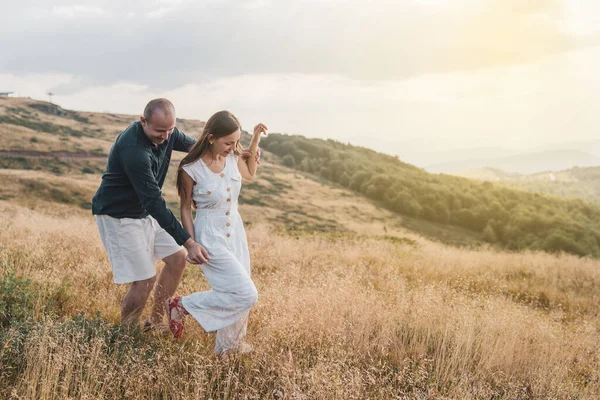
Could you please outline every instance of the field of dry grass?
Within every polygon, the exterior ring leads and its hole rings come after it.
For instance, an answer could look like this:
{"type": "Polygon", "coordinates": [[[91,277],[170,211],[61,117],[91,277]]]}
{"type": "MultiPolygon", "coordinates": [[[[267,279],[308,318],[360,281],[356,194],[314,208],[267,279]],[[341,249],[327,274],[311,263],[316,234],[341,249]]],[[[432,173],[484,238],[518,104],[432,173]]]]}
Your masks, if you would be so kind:
{"type": "MultiPolygon", "coordinates": [[[[183,342],[175,342],[167,335],[128,330],[118,325],[119,307],[126,288],[113,284],[108,262],[89,212],[67,205],[39,202],[29,207],[0,201],[0,269],[3,293],[0,362],[1,377],[0,397],[18,399],[113,398],[167,398],[171,399],[222,398],[354,399],[373,398],[492,399],[594,399],[600,396],[598,358],[600,262],[592,260],[535,253],[510,254],[486,250],[455,249],[414,236],[410,240],[365,234],[334,235],[330,233],[288,234],[257,218],[248,229],[254,276],[260,299],[251,314],[248,337],[256,352],[224,362],[213,355],[214,338],[190,320],[183,342]]],[[[189,265],[177,293],[184,294],[208,288],[200,270],[189,265]]],[[[249,214],[258,210],[246,207],[244,217],[252,219],[249,214]]]]}
{"type": "MultiPolygon", "coordinates": [[[[113,284],[110,268],[89,209],[91,198],[100,181],[101,159],[11,158],[0,172],[0,398],[17,399],[242,399],[600,399],[599,337],[600,331],[600,261],[564,255],[500,252],[484,246],[473,233],[398,216],[349,191],[270,162],[267,153],[257,181],[244,185],[241,211],[247,227],[255,281],[260,299],[251,313],[248,336],[256,351],[248,355],[221,361],[213,355],[214,335],[208,335],[192,320],[188,322],[184,341],[176,342],[168,335],[123,327],[119,323],[119,307],[127,288],[113,284]],[[460,249],[440,242],[460,244],[460,249]]],[[[133,119],[129,116],[77,112],[58,116],[30,106],[39,103],[24,99],[0,100],[0,151],[62,151],[106,154],[116,134],[133,119]],[[24,118],[22,125],[15,125],[14,118],[24,118]]],[[[185,294],[209,288],[199,268],[189,265],[177,294],[185,294]]],[[[163,189],[168,205],[177,213],[173,166],[163,189]]],[[[197,121],[180,121],[178,126],[195,136],[202,124],[197,121]]]]}

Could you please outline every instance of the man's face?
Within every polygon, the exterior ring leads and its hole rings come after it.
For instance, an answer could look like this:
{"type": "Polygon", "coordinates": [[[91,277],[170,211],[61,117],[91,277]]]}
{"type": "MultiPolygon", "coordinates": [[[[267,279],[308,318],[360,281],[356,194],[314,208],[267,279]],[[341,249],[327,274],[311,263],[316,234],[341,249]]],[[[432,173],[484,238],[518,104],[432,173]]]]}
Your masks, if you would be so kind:
{"type": "Polygon", "coordinates": [[[140,119],[144,131],[149,140],[155,144],[159,145],[165,142],[173,131],[175,127],[176,117],[174,113],[167,114],[161,111],[154,111],[150,120],[146,120],[143,116],[140,119]]]}
{"type": "Polygon", "coordinates": [[[218,154],[224,157],[226,157],[235,150],[237,142],[240,140],[241,132],[239,128],[236,131],[226,136],[216,139],[213,143],[211,147],[213,154],[218,154]]]}

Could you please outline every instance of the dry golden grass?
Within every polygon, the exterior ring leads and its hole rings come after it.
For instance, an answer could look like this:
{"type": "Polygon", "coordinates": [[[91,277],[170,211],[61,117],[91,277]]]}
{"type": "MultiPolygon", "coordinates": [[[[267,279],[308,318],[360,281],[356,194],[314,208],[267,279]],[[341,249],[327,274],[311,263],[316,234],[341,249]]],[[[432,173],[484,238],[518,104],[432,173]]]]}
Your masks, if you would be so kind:
{"type": "Polygon", "coordinates": [[[6,151],[23,152],[32,151],[45,153],[46,152],[61,152],[84,153],[94,152],[104,154],[108,154],[112,143],[106,140],[87,137],[76,138],[64,137],[54,134],[37,131],[25,127],[6,124],[0,124],[0,150],[6,151]]]}
{"type": "Polygon", "coordinates": [[[0,149],[16,151],[40,151],[44,152],[55,151],[83,152],[98,151],[107,152],[117,134],[135,118],[131,116],[121,116],[114,121],[110,122],[111,114],[101,114],[96,118],[93,113],[74,112],[64,116],[55,115],[32,108],[30,105],[54,107],[50,104],[24,98],[10,98],[0,101],[0,116],[23,121],[24,125],[8,123],[0,123],[0,132],[4,134],[0,140],[0,149]],[[57,132],[46,132],[42,130],[47,127],[60,127],[84,133],[83,137],[74,137],[69,134],[62,135],[57,132]],[[75,114],[80,120],[73,119],[75,114]],[[88,122],[84,122],[87,117],[88,122]]]}
{"type": "MultiPolygon", "coordinates": [[[[255,346],[255,353],[224,362],[213,355],[214,335],[208,335],[191,319],[182,343],[160,333],[145,333],[119,326],[119,306],[127,288],[113,284],[111,271],[88,206],[101,177],[76,172],[64,177],[38,171],[0,170],[0,398],[29,399],[101,398],[178,399],[218,398],[355,399],[595,399],[600,398],[599,348],[600,261],[563,255],[499,252],[489,248],[459,249],[435,243],[405,229],[416,222],[377,208],[374,204],[343,189],[320,184],[302,174],[265,162],[258,180],[244,187],[241,211],[248,228],[254,279],[259,290],[259,301],[251,314],[247,339],[255,346]],[[4,325],[9,305],[19,317],[4,325]]],[[[98,138],[62,138],[25,129],[17,131],[26,138],[37,137],[28,150],[90,151],[99,148],[107,150],[117,133],[136,117],[110,114],[79,113],[98,131],[98,138]]],[[[209,288],[199,268],[188,265],[178,295],[209,288]]],[[[34,112],[38,120],[83,130],[84,122],[34,112]]],[[[173,167],[164,190],[168,204],[177,209],[173,167]]],[[[177,125],[196,137],[202,123],[185,121],[177,125]]],[[[18,143],[4,134],[0,148],[15,149],[18,143]]],[[[27,107],[27,99],[18,99],[9,107],[27,107]]],[[[460,239],[464,232],[457,230],[446,234],[460,239]]],[[[0,100],[0,116],[8,103],[0,100]]],[[[438,229],[432,224],[421,232],[438,229]]],[[[81,171],[81,165],[75,165],[71,172],[81,171]]]]}
{"type": "MultiPolygon", "coordinates": [[[[2,98],[0,102],[0,117],[9,117],[23,120],[34,125],[30,127],[0,122],[0,150],[53,152],[57,151],[80,152],[90,152],[107,154],[115,138],[131,123],[139,119],[139,115],[132,115],[70,111],[68,115],[55,115],[30,107],[31,105],[53,107],[50,103],[24,98],[2,98]],[[42,126],[51,126],[63,127],[84,133],[83,137],[76,137],[54,133],[43,132],[42,126]]],[[[177,124],[180,129],[192,136],[197,137],[203,126],[203,122],[195,120],[178,120],[177,124]]]]}
{"type": "Polygon", "coordinates": [[[0,200],[8,200],[19,205],[34,209],[40,206],[53,207],[56,203],[75,206],[68,209],[72,212],[78,213],[83,211],[82,207],[91,207],[91,199],[99,184],[101,177],[94,175],[66,176],[56,176],[46,172],[26,170],[18,170],[0,169],[0,200]]]}
{"type": "Polygon", "coordinates": [[[408,232],[400,227],[402,217],[387,210],[377,207],[367,199],[353,194],[345,188],[329,187],[310,178],[304,174],[281,166],[273,165],[267,163],[257,181],[258,189],[244,188],[249,194],[263,197],[262,193],[270,189],[274,192],[272,201],[278,205],[274,208],[280,211],[279,215],[286,214],[288,218],[300,222],[304,221],[308,223],[315,218],[322,221],[329,221],[344,230],[359,233],[381,235],[385,234],[394,235],[399,234],[407,236],[408,232]],[[280,190],[271,184],[269,179],[289,185],[289,189],[280,190]],[[263,176],[268,173],[267,179],[263,176]]]}
{"type": "MultiPolygon", "coordinates": [[[[600,282],[599,261],[534,253],[514,254],[454,249],[420,239],[414,246],[383,238],[362,236],[339,238],[319,234],[295,236],[275,233],[270,225],[254,223],[248,231],[253,267],[253,276],[259,290],[259,301],[251,314],[248,336],[256,351],[250,355],[224,362],[213,356],[214,335],[206,335],[194,321],[189,321],[184,341],[176,343],[167,335],[122,330],[116,325],[125,288],[113,284],[109,266],[91,216],[41,204],[34,210],[0,201],[0,267],[5,274],[10,268],[48,290],[39,290],[32,313],[33,323],[24,335],[15,327],[5,333],[0,361],[13,360],[18,370],[6,374],[1,393],[8,397],[24,399],[99,398],[158,398],[181,399],[214,398],[362,399],[367,398],[504,399],[595,399],[600,396],[597,297],[594,290],[600,282]],[[43,307],[54,299],[59,287],[69,292],[56,315],[43,314],[43,307]],[[23,353],[18,362],[9,356],[18,339],[23,353]],[[546,302],[528,301],[539,298],[545,292],[546,302]]],[[[198,268],[189,265],[178,291],[179,295],[208,288],[198,268]]]]}

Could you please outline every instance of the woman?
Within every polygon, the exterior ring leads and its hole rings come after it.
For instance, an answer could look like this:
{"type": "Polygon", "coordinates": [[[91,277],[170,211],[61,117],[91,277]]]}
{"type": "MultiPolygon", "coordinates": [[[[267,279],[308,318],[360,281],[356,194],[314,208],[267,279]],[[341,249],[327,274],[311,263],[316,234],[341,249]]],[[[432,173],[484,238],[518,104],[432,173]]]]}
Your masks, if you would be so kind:
{"type": "MultiPolygon", "coordinates": [[[[255,177],[259,156],[258,146],[261,134],[266,134],[267,127],[261,123],[256,126],[248,150],[243,150],[240,144],[241,127],[236,117],[228,111],[220,111],[209,118],[205,125],[201,136],[179,166],[177,184],[180,202],[182,224],[196,242],[200,243],[209,252],[208,262],[200,265],[213,290],[194,293],[187,296],[170,298],[165,302],[170,329],[176,338],[182,338],[185,316],[190,313],[207,332],[217,331],[215,351],[219,354],[230,350],[251,351],[251,347],[243,341],[246,331],[249,311],[257,299],[257,290],[250,276],[250,261],[245,231],[238,209],[238,198],[243,178],[251,180],[255,177]],[[192,223],[192,207],[196,207],[196,219],[192,223]]],[[[199,259],[188,259],[190,263],[199,264],[199,259]]]]}

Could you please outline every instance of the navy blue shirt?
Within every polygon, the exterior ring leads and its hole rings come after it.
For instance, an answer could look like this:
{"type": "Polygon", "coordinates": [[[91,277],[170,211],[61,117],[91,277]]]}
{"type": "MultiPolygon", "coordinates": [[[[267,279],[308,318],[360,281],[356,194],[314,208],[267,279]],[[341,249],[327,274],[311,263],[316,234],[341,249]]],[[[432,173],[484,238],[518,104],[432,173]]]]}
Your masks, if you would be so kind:
{"type": "Polygon", "coordinates": [[[101,184],[92,201],[92,214],[106,214],[115,218],[143,218],[150,215],[156,219],[160,226],[164,229],[181,245],[190,238],[188,234],[167,206],[161,191],[167,172],[173,150],[188,152],[196,140],[186,135],[175,128],[167,140],[159,145],[152,143],[145,134],[140,121],[136,121],[118,136],[109,153],[107,165],[101,184]]]}

